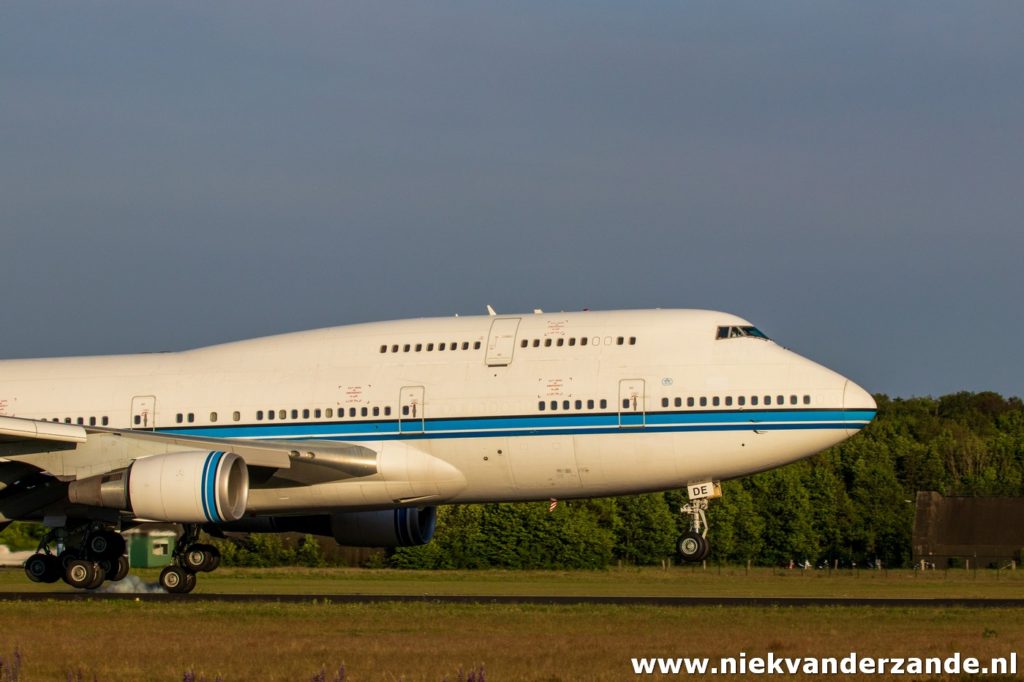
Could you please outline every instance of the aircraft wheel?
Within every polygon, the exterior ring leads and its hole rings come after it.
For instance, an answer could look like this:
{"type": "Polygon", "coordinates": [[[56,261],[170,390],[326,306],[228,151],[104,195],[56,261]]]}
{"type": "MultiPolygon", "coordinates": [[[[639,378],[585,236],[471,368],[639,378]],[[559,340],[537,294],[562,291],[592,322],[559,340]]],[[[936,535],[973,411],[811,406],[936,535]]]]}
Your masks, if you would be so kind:
{"type": "Polygon", "coordinates": [[[85,589],[92,590],[98,589],[102,585],[106,578],[106,571],[98,562],[94,562],[96,567],[95,574],[93,580],[87,585],[85,589]]]}
{"type": "Polygon", "coordinates": [[[113,559],[124,554],[126,547],[126,543],[122,535],[114,531],[103,531],[90,536],[88,543],[88,549],[91,554],[96,557],[113,559]]]}
{"type": "Polygon", "coordinates": [[[182,559],[185,567],[194,572],[209,572],[215,570],[220,562],[220,554],[216,547],[206,544],[201,544],[197,543],[188,548],[182,559]]]}
{"type": "Polygon", "coordinates": [[[124,579],[130,573],[130,563],[127,556],[122,555],[112,562],[110,567],[106,572],[106,581],[117,582],[124,579]]]}
{"type": "Polygon", "coordinates": [[[78,559],[73,559],[67,562],[63,578],[67,583],[73,587],[81,589],[88,588],[96,579],[97,575],[100,571],[99,566],[95,562],[78,559]]]}
{"type": "Polygon", "coordinates": [[[694,531],[687,531],[677,538],[677,550],[682,559],[689,562],[698,562],[702,560],[707,556],[709,549],[706,539],[700,534],[694,531]]]}
{"type": "Polygon", "coordinates": [[[187,593],[194,589],[196,582],[194,573],[188,569],[178,566],[172,565],[164,568],[161,573],[159,579],[159,583],[167,592],[177,594],[187,593]]]}
{"type": "Polygon", "coordinates": [[[55,582],[60,579],[62,569],[60,561],[55,557],[49,554],[42,553],[38,553],[31,556],[25,563],[24,567],[27,577],[34,582],[51,583],[55,582]]]}

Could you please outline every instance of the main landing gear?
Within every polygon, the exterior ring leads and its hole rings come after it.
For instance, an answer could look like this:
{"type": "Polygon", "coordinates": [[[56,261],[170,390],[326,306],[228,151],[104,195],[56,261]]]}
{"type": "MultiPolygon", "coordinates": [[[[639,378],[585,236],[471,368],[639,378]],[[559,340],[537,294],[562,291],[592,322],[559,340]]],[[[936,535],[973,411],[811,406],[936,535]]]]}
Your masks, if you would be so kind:
{"type": "Polygon", "coordinates": [[[678,537],[676,544],[676,548],[679,555],[685,562],[702,562],[707,556],[710,549],[706,536],[708,528],[706,514],[709,504],[709,500],[721,496],[721,484],[711,481],[687,485],[689,501],[680,508],[680,513],[687,515],[689,519],[689,529],[678,537]]]}
{"type": "Polygon", "coordinates": [[[199,527],[195,524],[185,524],[183,534],[179,539],[173,554],[172,564],[163,569],[159,578],[160,585],[169,593],[183,594],[191,592],[196,586],[196,572],[212,572],[220,565],[221,557],[220,552],[215,546],[198,542],[199,536],[199,527]]]}
{"type": "Polygon", "coordinates": [[[56,528],[44,537],[35,553],[25,562],[24,567],[27,577],[34,582],[54,583],[62,579],[73,587],[83,589],[96,589],[105,581],[118,582],[128,575],[130,568],[128,557],[124,555],[126,544],[119,532],[99,526],[84,526],[76,529],[56,528]]]}

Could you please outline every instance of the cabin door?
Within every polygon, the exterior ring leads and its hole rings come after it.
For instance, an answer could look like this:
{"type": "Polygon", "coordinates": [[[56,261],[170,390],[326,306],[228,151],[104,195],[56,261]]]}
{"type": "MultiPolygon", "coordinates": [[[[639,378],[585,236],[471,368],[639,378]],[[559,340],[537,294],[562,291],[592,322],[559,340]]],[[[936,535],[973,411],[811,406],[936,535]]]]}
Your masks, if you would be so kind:
{"type": "Polygon", "coordinates": [[[155,396],[133,396],[131,406],[131,418],[130,429],[137,430],[152,430],[156,428],[155,419],[155,396]]]}
{"type": "Polygon", "coordinates": [[[404,434],[409,433],[423,433],[425,420],[425,404],[424,397],[425,391],[423,386],[408,386],[402,388],[400,392],[399,425],[399,432],[404,434]]]}
{"type": "Polygon", "coordinates": [[[645,427],[645,383],[643,379],[626,379],[619,382],[619,401],[618,406],[620,427],[645,427]]]}
{"type": "Polygon", "coordinates": [[[521,318],[504,318],[493,320],[487,344],[486,361],[487,366],[506,366],[511,363],[514,351],[517,329],[521,318]]]}

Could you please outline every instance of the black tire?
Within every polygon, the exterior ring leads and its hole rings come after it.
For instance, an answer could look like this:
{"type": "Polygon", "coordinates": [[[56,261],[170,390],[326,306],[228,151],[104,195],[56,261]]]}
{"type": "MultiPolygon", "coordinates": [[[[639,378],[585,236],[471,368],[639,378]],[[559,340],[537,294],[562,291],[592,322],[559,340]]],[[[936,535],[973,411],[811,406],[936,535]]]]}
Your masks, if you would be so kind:
{"type": "Polygon", "coordinates": [[[106,575],[106,580],[112,582],[117,582],[122,580],[130,573],[130,563],[127,556],[122,555],[112,562],[112,564],[106,575]]]}
{"type": "Polygon", "coordinates": [[[91,536],[87,544],[89,553],[97,559],[115,559],[125,553],[126,543],[123,537],[118,533],[114,531],[102,531],[91,536]]]}
{"type": "MultiPolygon", "coordinates": [[[[102,585],[106,578],[106,569],[99,563],[95,561],[96,569],[94,579],[87,585],[85,589],[92,590],[98,589],[102,585]]],[[[109,563],[108,559],[103,561],[109,563]]]]}
{"type": "Polygon", "coordinates": [[[50,566],[48,561],[49,555],[41,553],[36,553],[29,557],[24,564],[24,569],[27,577],[34,582],[47,582],[45,579],[50,571],[50,566]]]}
{"type": "Polygon", "coordinates": [[[691,562],[698,562],[703,560],[707,555],[709,548],[707,541],[701,534],[694,531],[688,531],[680,535],[677,541],[676,546],[678,554],[684,561],[691,562]]]}
{"type": "Polygon", "coordinates": [[[100,571],[99,566],[95,562],[78,559],[73,559],[66,562],[64,574],[63,578],[68,585],[80,589],[85,589],[96,580],[97,575],[100,571]]]}
{"type": "Polygon", "coordinates": [[[59,581],[64,573],[64,569],[62,563],[56,556],[49,554],[43,554],[44,560],[47,566],[47,573],[42,577],[42,582],[51,584],[59,581]]]}
{"type": "Polygon", "coordinates": [[[160,585],[168,592],[174,594],[182,594],[191,591],[195,586],[195,574],[185,568],[173,565],[164,568],[161,573],[159,579],[160,585]]]}
{"type": "Polygon", "coordinates": [[[214,570],[220,565],[220,554],[218,549],[212,545],[198,543],[189,547],[182,557],[182,562],[185,567],[194,572],[209,572],[214,570]]]}

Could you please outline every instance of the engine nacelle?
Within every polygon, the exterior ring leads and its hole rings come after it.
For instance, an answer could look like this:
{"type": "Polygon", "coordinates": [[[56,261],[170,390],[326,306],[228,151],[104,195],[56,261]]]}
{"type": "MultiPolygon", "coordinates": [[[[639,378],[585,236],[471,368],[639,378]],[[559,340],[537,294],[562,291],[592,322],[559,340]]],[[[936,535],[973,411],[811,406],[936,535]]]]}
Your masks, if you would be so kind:
{"type": "Polygon", "coordinates": [[[339,545],[369,547],[394,547],[424,545],[432,539],[436,527],[437,507],[422,507],[420,508],[400,508],[391,510],[335,513],[330,516],[331,533],[339,545]]]}
{"type": "Polygon", "coordinates": [[[249,486],[248,470],[243,459],[234,453],[219,451],[210,452],[188,451],[136,459],[128,468],[72,482],[67,493],[71,502],[130,511],[136,518],[181,523],[221,523],[235,521],[243,516],[246,508],[249,486]]]}

